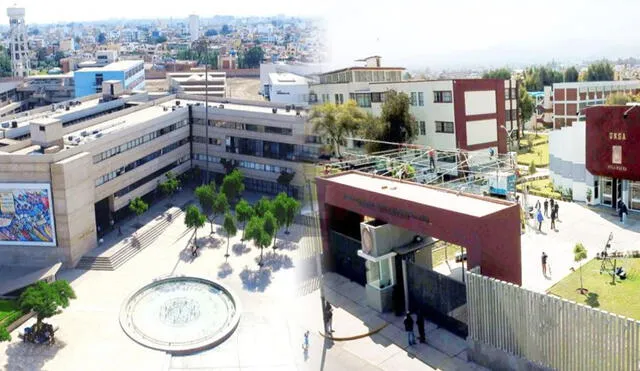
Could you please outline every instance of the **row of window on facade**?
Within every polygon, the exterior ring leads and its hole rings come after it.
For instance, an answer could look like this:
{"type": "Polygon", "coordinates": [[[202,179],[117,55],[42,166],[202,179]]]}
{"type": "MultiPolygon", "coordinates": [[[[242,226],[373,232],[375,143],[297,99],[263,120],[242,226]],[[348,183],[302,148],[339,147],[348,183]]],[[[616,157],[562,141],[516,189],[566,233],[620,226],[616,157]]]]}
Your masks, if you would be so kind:
{"type": "Polygon", "coordinates": [[[98,186],[102,185],[132,170],[166,154],[188,143],[188,139],[184,138],[165,147],[161,149],[151,153],[139,159],[108,173],[101,176],[95,180],[95,185],[98,186]]]}
{"type": "Polygon", "coordinates": [[[185,155],[174,162],[148,175],[125,187],[121,189],[114,193],[114,197],[117,198],[121,197],[129,193],[147,183],[160,176],[165,174],[169,171],[189,160],[189,155],[185,155]]]}
{"type": "MultiPolygon", "coordinates": [[[[349,99],[356,101],[358,106],[364,108],[370,108],[372,103],[381,103],[385,102],[385,92],[373,92],[371,93],[349,93],[349,99]]],[[[433,91],[433,103],[452,103],[452,91],[433,91]]],[[[413,106],[424,106],[424,92],[410,92],[410,104],[413,106]]],[[[344,104],[344,94],[340,93],[335,93],[333,102],[336,104],[344,104]]],[[[331,102],[331,94],[321,94],[321,102],[326,103],[331,102]]]]}
{"type": "Polygon", "coordinates": [[[144,64],[140,63],[142,64],[140,64],[125,72],[125,80],[144,70],[144,64]]]}
{"type": "Polygon", "coordinates": [[[108,149],[93,156],[93,163],[95,164],[110,158],[124,152],[128,151],[151,141],[159,137],[179,129],[188,125],[188,120],[182,120],[178,122],[144,135],[138,137],[120,145],[108,149]]]}
{"type": "MultiPolygon", "coordinates": [[[[240,168],[266,172],[273,173],[283,173],[281,172],[293,173],[293,169],[287,167],[277,166],[273,165],[241,160],[242,161],[234,161],[235,165],[240,168]]],[[[194,160],[203,161],[207,162],[207,155],[205,154],[194,153],[192,157],[194,160]]],[[[209,163],[216,164],[221,163],[222,159],[220,157],[209,155],[209,163]]]]}
{"type": "MultiPolygon", "coordinates": [[[[215,120],[209,119],[209,126],[214,127],[227,129],[247,131],[263,133],[283,135],[293,135],[292,129],[288,128],[283,128],[263,125],[249,124],[219,120],[215,120]]],[[[195,118],[193,121],[194,125],[205,125],[205,120],[200,118],[195,118]]]]}
{"type": "Polygon", "coordinates": [[[320,76],[320,83],[323,84],[340,83],[363,82],[394,82],[401,81],[401,71],[390,71],[378,70],[376,71],[346,71],[320,76]]]}

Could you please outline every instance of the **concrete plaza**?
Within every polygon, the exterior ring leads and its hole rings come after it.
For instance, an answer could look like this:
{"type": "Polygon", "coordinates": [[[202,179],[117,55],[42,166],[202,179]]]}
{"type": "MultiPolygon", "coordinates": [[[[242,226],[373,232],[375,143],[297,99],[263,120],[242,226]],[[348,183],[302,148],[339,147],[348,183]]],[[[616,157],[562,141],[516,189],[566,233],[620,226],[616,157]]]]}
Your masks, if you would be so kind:
{"type": "MultiPolygon", "coordinates": [[[[17,335],[25,327],[33,323],[34,318],[12,332],[12,342],[0,343],[0,368],[12,371],[17,370],[227,370],[433,370],[435,365],[442,365],[442,370],[460,370],[458,366],[447,360],[464,355],[438,352],[419,354],[393,342],[399,330],[390,327],[379,337],[351,342],[326,342],[320,335],[322,321],[318,278],[310,277],[309,268],[315,266],[314,252],[304,242],[306,230],[302,225],[292,225],[291,234],[278,233],[278,250],[264,249],[265,266],[260,270],[256,262],[260,252],[250,243],[240,243],[240,232],[230,240],[230,257],[225,259],[227,240],[218,224],[214,226],[215,234],[211,236],[209,223],[198,231],[198,240],[203,247],[200,256],[193,261],[187,249],[193,232],[185,228],[182,216],[173,221],[155,241],[115,271],[88,271],[72,269],[61,272],[57,278],[70,281],[78,297],[63,313],[45,321],[61,328],[56,334],[56,344],[52,346],[39,346],[21,342],[17,335]],[[169,275],[195,275],[219,281],[235,292],[241,301],[242,315],[238,328],[224,343],[215,348],[186,356],[176,356],[143,347],[129,338],[120,327],[119,314],[123,301],[130,293],[157,278],[169,275]],[[309,351],[304,353],[302,348],[303,334],[307,329],[311,334],[309,351]]],[[[359,332],[366,324],[358,315],[371,311],[362,306],[360,311],[351,312],[337,305],[335,326],[345,332],[359,332]]],[[[135,219],[121,226],[124,236],[117,236],[117,230],[104,237],[102,249],[115,248],[131,235],[135,219]]],[[[140,221],[148,225],[159,222],[167,209],[166,201],[152,207],[140,221]]],[[[174,198],[173,204],[181,205],[190,200],[191,192],[187,190],[174,198]]],[[[339,303],[337,295],[332,298],[339,303]]]]}

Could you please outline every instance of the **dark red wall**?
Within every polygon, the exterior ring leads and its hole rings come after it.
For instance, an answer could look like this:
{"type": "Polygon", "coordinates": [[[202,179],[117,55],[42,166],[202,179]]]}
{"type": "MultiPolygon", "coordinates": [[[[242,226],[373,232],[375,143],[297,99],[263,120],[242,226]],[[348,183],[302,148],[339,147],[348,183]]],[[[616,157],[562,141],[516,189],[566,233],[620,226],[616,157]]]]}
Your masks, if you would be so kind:
{"type": "MultiPolygon", "coordinates": [[[[357,187],[352,187],[332,182],[330,178],[317,178],[318,203],[320,211],[322,235],[327,267],[332,270],[333,264],[330,258],[329,239],[329,225],[331,225],[331,206],[335,206],[379,219],[391,224],[414,231],[418,234],[429,236],[463,246],[467,249],[469,269],[480,265],[482,274],[520,285],[521,277],[520,215],[517,204],[505,203],[511,206],[499,212],[479,218],[449,210],[419,204],[397,197],[370,192],[357,187]],[[410,211],[415,215],[427,216],[428,221],[412,218],[410,219],[382,212],[378,207],[370,209],[351,199],[350,197],[374,203],[379,206],[391,207],[410,211]]],[[[505,202],[488,198],[488,202],[505,202]]],[[[451,192],[441,189],[437,190],[444,192],[451,192]]]]}
{"type": "Polygon", "coordinates": [[[594,175],[640,181],[640,107],[629,110],[631,106],[595,106],[586,109],[586,169],[594,175]],[[617,164],[612,161],[613,146],[621,146],[621,163],[617,164]],[[623,115],[627,110],[628,114],[626,120],[623,115]]]}
{"type": "Polygon", "coordinates": [[[506,117],[505,108],[505,85],[504,80],[496,79],[458,79],[453,80],[454,110],[456,138],[457,147],[461,149],[473,151],[497,146],[499,153],[507,153],[506,131],[500,127],[505,124],[506,117]],[[492,114],[473,115],[467,116],[465,108],[465,91],[487,91],[493,89],[496,93],[496,113],[492,114]],[[494,118],[497,120],[497,142],[482,143],[475,145],[467,145],[467,136],[466,127],[467,121],[474,121],[494,118]]]}

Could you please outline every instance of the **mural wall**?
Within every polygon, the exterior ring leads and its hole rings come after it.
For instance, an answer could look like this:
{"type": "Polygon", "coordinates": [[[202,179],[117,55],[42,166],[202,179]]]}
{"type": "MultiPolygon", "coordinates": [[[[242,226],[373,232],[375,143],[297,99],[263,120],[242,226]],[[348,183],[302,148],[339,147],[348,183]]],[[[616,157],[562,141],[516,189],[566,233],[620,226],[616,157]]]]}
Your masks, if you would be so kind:
{"type": "Polygon", "coordinates": [[[51,194],[51,189],[49,184],[0,183],[0,245],[56,246],[55,230],[51,194]]]}

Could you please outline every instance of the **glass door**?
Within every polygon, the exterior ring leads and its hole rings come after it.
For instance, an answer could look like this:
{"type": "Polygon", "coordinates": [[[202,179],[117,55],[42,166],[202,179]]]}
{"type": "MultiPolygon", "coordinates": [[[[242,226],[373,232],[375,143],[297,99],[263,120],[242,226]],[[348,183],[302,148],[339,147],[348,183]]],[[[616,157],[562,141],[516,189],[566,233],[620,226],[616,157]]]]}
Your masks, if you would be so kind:
{"type": "Polygon", "coordinates": [[[609,178],[602,178],[601,180],[602,200],[602,204],[607,205],[613,206],[613,179],[609,178]]]}

